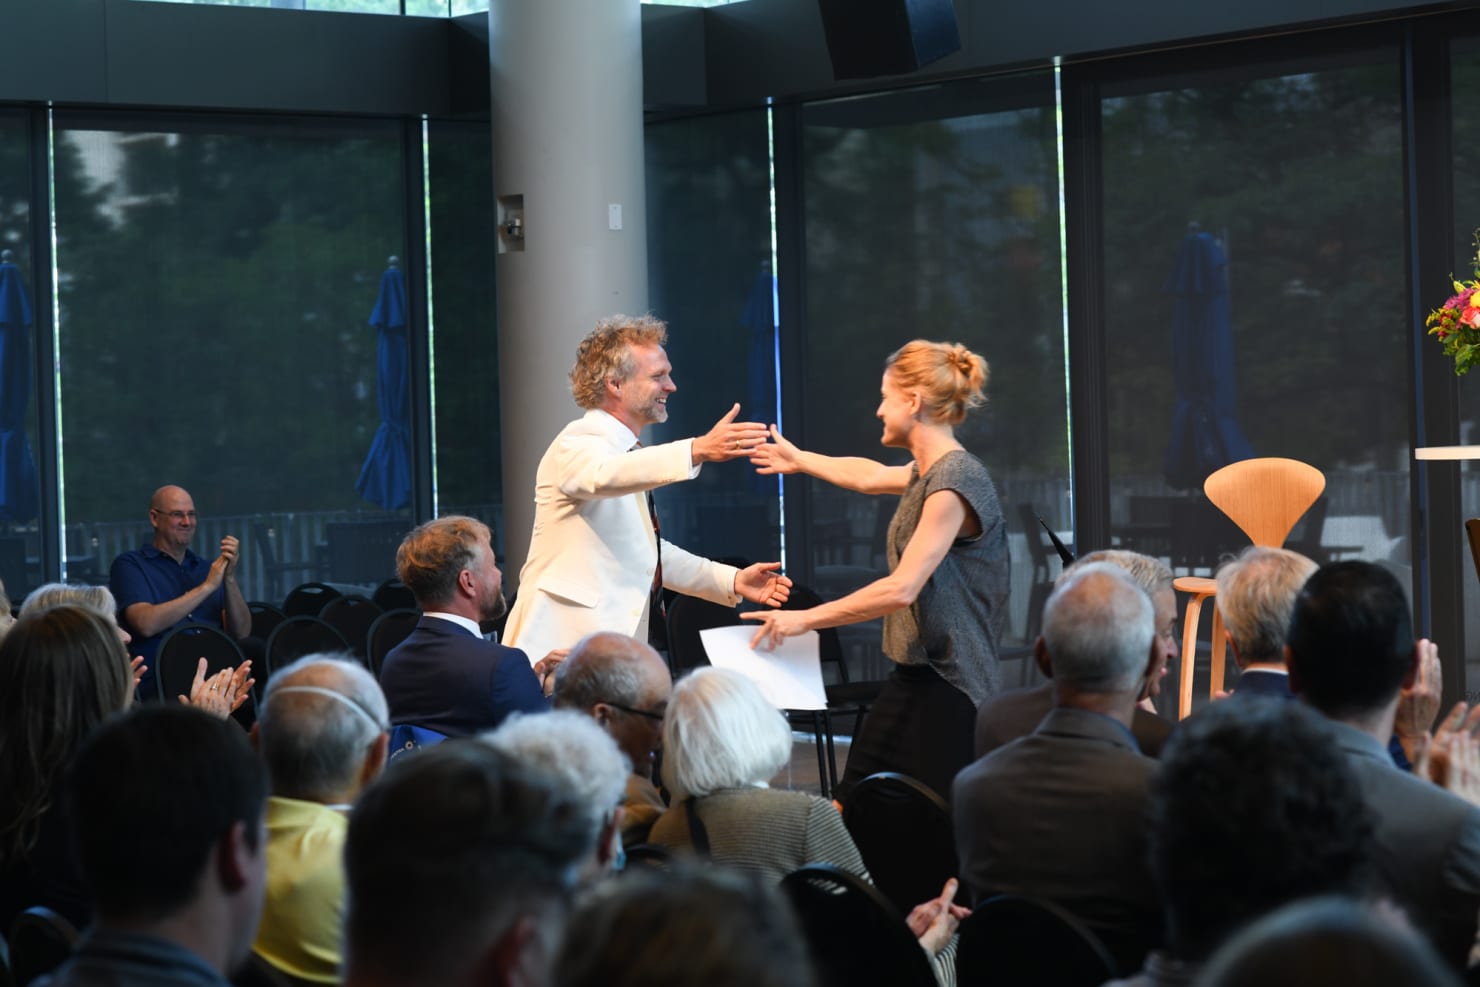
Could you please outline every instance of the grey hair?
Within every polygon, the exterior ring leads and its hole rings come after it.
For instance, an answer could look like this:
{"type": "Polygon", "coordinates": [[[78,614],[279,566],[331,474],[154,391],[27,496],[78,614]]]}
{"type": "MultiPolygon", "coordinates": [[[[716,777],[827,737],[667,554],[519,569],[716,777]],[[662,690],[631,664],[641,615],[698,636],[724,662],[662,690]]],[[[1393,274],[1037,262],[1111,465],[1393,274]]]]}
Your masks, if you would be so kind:
{"type": "Polygon", "coordinates": [[[1158,559],[1133,551],[1122,549],[1104,549],[1088,553],[1066,567],[1056,581],[1055,586],[1061,585],[1070,575],[1085,566],[1096,563],[1110,563],[1124,570],[1148,597],[1154,598],[1157,593],[1174,590],[1174,576],[1170,568],[1158,559]]]}
{"type": "Polygon", "coordinates": [[[107,586],[78,585],[54,582],[37,587],[24,600],[20,612],[21,616],[62,605],[81,607],[116,624],[118,608],[115,599],[107,586]]]}
{"type": "Polygon", "coordinates": [[[1055,679],[1088,693],[1134,692],[1146,671],[1155,634],[1154,617],[1151,601],[1123,568],[1111,562],[1092,562],[1081,566],[1058,584],[1044,607],[1043,632],[1055,679]]]}
{"type": "Polygon", "coordinates": [[[595,632],[581,639],[566,658],[557,666],[553,702],[555,708],[588,711],[599,702],[633,705],[641,701],[643,685],[641,667],[644,657],[662,660],[649,646],[631,637],[611,632],[595,632]]]}
{"type": "Polygon", "coordinates": [[[304,656],[274,673],[266,686],[259,718],[259,742],[275,795],[321,802],[352,784],[375,740],[389,729],[389,713],[384,695],[372,674],[349,655],[320,653],[304,656]]]}
{"type": "Polygon", "coordinates": [[[1283,662],[1283,650],[1298,593],[1318,567],[1315,562],[1298,553],[1282,548],[1250,546],[1234,559],[1224,564],[1216,573],[1217,603],[1224,624],[1231,635],[1240,665],[1255,662],[1283,662]]]}
{"type": "Polygon", "coordinates": [[[792,747],[791,731],[783,714],[768,702],[752,681],[733,671],[705,666],[692,672],[676,684],[666,714],[663,733],[663,778],[676,798],[701,797],[722,789],[750,786],[768,781],[788,762],[792,747]]]}
{"type": "Polygon", "coordinates": [[[622,802],[631,765],[609,734],[587,715],[571,710],[557,710],[546,713],[512,715],[494,730],[480,734],[479,739],[543,776],[557,789],[573,799],[584,811],[589,832],[588,846],[594,851],[603,825],[622,802]]]}

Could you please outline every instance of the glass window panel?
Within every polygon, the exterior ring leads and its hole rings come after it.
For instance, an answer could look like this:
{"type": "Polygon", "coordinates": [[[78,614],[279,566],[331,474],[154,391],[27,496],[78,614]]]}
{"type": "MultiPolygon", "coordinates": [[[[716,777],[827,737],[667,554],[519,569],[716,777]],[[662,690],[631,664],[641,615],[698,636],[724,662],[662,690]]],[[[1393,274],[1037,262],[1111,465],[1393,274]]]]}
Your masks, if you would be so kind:
{"type": "MultiPolygon", "coordinates": [[[[0,111],[0,578],[12,603],[18,606],[28,591],[41,582],[41,538],[38,525],[39,493],[37,470],[38,437],[36,427],[37,335],[51,332],[51,325],[36,325],[38,293],[47,282],[45,272],[37,271],[34,264],[31,198],[33,180],[27,115],[21,111],[0,111]]],[[[68,546],[79,556],[86,554],[83,545],[68,546]]]]}
{"type": "Polygon", "coordinates": [[[279,599],[288,587],[312,578],[370,585],[392,574],[394,561],[383,545],[409,522],[410,479],[384,481],[388,503],[370,503],[358,491],[359,482],[396,473],[384,464],[410,452],[391,433],[387,452],[362,474],[378,432],[409,434],[409,422],[387,423],[381,406],[410,408],[392,389],[380,395],[378,377],[398,379],[393,359],[406,357],[405,333],[370,325],[389,256],[406,254],[400,130],[393,122],[264,122],[228,117],[131,117],[57,112],[55,181],[65,520],[90,530],[104,576],[112,558],[146,538],[150,492],[163,483],[179,483],[192,493],[201,518],[193,548],[209,558],[225,533],[241,538],[243,589],[249,599],[279,599]]]}
{"type": "MultiPolygon", "coordinates": [[[[738,401],[744,420],[776,420],[775,328],[770,303],[771,246],[767,122],[764,110],[653,123],[645,129],[650,309],[669,324],[668,350],[678,390],[669,402],[670,421],[654,430],[658,441],[704,433],[738,401]]],[[[689,550],[715,558],[738,557],[754,561],[779,559],[778,485],[774,479],[757,477],[746,461],[707,465],[696,479],[655,491],[665,537],[689,550]]]]}
{"type": "MultiPolygon", "coordinates": [[[[1013,565],[1011,601],[1002,649],[1022,656],[1037,631],[1037,609],[1057,563],[1043,559],[1033,511],[1067,536],[1071,519],[1059,226],[1056,126],[1052,75],[1045,73],[1017,79],[962,83],[911,92],[809,105],[804,114],[806,341],[801,427],[790,436],[806,448],[831,455],[860,455],[898,464],[909,460],[901,451],[881,448],[876,411],[884,358],[913,337],[962,342],[987,359],[992,368],[987,407],[971,413],[956,435],[990,470],[1008,520],[1013,565]]],[[[811,497],[810,564],[823,596],[836,596],[885,573],[884,534],[896,500],[861,496],[811,480],[787,488],[811,497]]],[[[847,631],[856,650],[873,655],[872,674],[884,673],[877,624],[847,631]]]]}
{"type": "MultiPolygon", "coordinates": [[[[401,14],[401,0],[148,0],[148,2],[159,2],[270,8],[389,14],[401,14]]],[[[424,11],[412,9],[413,5],[424,6],[439,0],[406,0],[408,13],[419,13],[424,11]]],[[[442,9],[435,15],[445,15],[445,0],[440,0],[442,9]]]]}
{"type": "MultiPolygon", "coordinates": [[[[1468,96],[1480,89],[1480,39],[1471,37],[1454,41],[1451,48],[1452,146],[1455,245],[1455,276],[1463,281],[1475,277],[1475,260],[1480,223],[1480,137],[1480,107],[1468,96]]],[[[1480,581],[1466,577],[1464,583],[1466,648],[1468,661],[1466,682],[1480,681],[1480,651],[1473,642],[1480,642],[1480,581]]],[[[1480,372],[1472,372],[1460,379],[1460,440],[1466,444],[1480,444],[1480,372]]],[[[1480,517],[1480,463],[1461,463],[1461,502],[1465,518],[1480,517]]],[[[1445,299],[1424,299],[1426,309],[1439,306],[1445,299]]],[[[1467,691],[1466,698],[1473,702],[1476,697],[1467,691]]],[[[1440,345],[1430,337],[1431,345],[1440,345]]]]}
{"type": "MultiPolygon", "coordinates": [[[[1319,560],[1359,557],[1389,565],[1411,587],[1405,244],[1400,83],[1395,50],[1330,63],[1305,61],[1297,71],[1259,69],[1137,85],[1135,92],[1108,90],[1103,105],[1104,263],[1113,537],[1118,543],[1166,558],[1178,574],[1209,574],[1221,556],[1247,543],[1201,495],[1202,480],[1217,467],[1248,456],[1284,456],[1308,462],[1326,474],[1323,523],[1299,525],[1286,543],[1319,560]]],[[[1164,709],[1174,709],[1176,689],[1162,693],[1164,709]]]]}
{"type": "Polygon", "coordinates": [[[502,486],[496,320],[494,214],[490,131],[488,123],[432,122],[429,126],[429,166],[433,332],[435,375],[438,512],[470,514],[495,525],[497,538],[502,539],[501,513],[502,486]]]}

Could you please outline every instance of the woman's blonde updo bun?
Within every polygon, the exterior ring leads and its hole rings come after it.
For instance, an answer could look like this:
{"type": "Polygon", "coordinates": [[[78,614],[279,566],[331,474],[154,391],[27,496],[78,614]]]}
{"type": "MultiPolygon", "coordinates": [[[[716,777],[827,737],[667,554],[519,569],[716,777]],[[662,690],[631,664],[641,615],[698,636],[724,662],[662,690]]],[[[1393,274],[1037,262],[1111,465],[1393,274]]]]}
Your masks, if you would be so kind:
{"type": "Polygon", "coordinates": [[[887,358],[884,369],[902,389],[920,392],[928,419],[935,424],[959,425],[965,419],[967,411],[984,403],[984,390],[989,374],[989,366],[984,359],[960,344],[915,340],[906,344],[887,358]]]}

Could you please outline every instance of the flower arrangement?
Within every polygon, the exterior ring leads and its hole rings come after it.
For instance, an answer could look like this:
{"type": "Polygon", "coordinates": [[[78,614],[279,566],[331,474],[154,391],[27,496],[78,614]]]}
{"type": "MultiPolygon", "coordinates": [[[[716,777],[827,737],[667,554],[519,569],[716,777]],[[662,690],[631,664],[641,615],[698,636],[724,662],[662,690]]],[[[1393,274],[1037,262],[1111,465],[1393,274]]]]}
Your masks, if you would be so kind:
{"type": "Polygon", "coordinates": [[[1436,336],[1443,345],[1445,354],[1453,358],[1456,375],[1463,375],[1480,360],[1480,231],[1476,231],[1477,253],[1475,260],[1475,279],[1467,281],[1453,280],[1454,294],[1439,308],[1430,313],[1426,321],[1429,334],[1436,336]]]}

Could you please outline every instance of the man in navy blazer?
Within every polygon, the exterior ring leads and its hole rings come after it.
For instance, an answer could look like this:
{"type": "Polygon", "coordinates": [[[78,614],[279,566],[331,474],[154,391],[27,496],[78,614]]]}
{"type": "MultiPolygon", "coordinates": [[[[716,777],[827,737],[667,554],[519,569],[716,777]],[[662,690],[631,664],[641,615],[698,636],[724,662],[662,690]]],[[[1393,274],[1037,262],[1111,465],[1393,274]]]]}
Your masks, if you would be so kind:
{"type": "Polygon", "coordinates": [[[424,614],[411,634],[385,657],[380,679],[393,723],[419,726],[451,737],[472,735],[498,726],[512,712],[547,712],[549,705],[536,672],[524,652],[484,640],[478,622],[495,619],[502,614],[501,575],[496,565],[489,527],[472,518],[449,515],[423,524],[408,534],[397,551],[397,575],[414,594],[424,614]]]}

